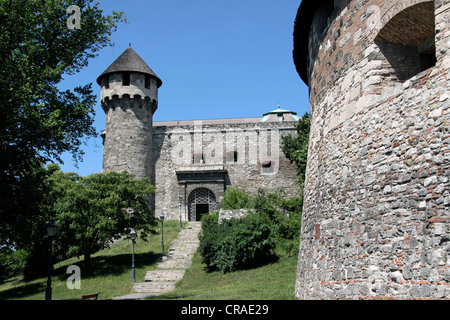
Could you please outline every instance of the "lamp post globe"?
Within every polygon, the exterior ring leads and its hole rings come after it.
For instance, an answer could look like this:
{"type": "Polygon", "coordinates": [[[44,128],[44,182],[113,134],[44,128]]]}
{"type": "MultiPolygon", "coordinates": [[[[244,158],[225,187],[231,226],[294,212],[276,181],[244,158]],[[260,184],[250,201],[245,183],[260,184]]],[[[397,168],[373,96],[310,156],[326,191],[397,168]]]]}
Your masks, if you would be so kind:
{"type": "Polygon", "coordinates": [[[53,219],[51,221],[47,223],[46,228],[47,226],[47,235],[50,237],[54,237],[56,233],[57,229],[57,225],[53,219]]]}
{"type": "Polygon", "coordinates": [[[137,234],[135,230],[133,229],[131,229],[130,235],[130,239],[134,242],[137,236],[137,234]]]}

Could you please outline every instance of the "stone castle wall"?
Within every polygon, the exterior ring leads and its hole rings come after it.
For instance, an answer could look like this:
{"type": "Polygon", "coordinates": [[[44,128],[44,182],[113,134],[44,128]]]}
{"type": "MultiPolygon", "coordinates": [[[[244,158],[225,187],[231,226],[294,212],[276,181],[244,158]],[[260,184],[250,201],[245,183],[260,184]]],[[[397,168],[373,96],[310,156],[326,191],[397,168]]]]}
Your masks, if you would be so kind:
{"type": "Polygon", "coordinates": [[[152,133],[152,107],[156,103],[152,103],[150,99],[143,99],[139,96],[135,97],[125,95],[122,97],[115,96],[111,99],[107,98],[101,102],[106,114],[106,125],[104,137],[103,154],[103,171],[127,171],[135,175],[137,178],[150,177],[152,173],[151,163],[147,160],[151,157],[152,133]]]}
{"type": "Polygon", "coordinates": [[[308,60],[305,64],[310,92],[311,128],[296,291],[296,296],[301,299],[410,299],[426,298],[435,299],[450,298],[450,146],[450,83],[450,4],[446,1],[376,1],[349,0],[329,2],[336,6],[331,14],[329,10],[317,11],[309,35],[308,60]],[[432,36],[435,46],[435,65],[422,70],[420,48],[427,45],[418,33],[430,27],[430,7],[434,19],[432,36]],[[395,36],[400,36],[405,43],[399,43],[395,36]],[[423,21],[422,27],[414,28],[423,21]]]}
{"type": "Polygon", "coordinates": [[[240,123],[227,123],[226,119],[216,123],[207,120],[203,121],[195,121],[187,125],[185,120],[182,124],[173,122],[169,123],[154,123],[153,132],[153,147],[152,152],[154,173],[152,180],[157,189],[155,195],[154,211],[158,216],[161,211],[170,219],[179,219],[179,194],[183,195],[182,206],[182,219],[187,219],[187,199],[194,188],[205,187],[214,192],[219,207],[222,201],[225,190],[230,187],[240,187],[251,193],[256,193],[259,186],[271,192],[283,189],[288,197],[298,196],[299,193],[295,168],[285,156],[281,149],[281,136],[288,134],[296,134],[295,128],[296,122],[275,122],[261,123],[259,117],[240,123]],[[187,182],[180,181],[180,173],[185,173],[187,182]],[[209,171],[199,177],[200,172],[209,171]],[[267,166],[270,160],[272,165],[267,166]]]}

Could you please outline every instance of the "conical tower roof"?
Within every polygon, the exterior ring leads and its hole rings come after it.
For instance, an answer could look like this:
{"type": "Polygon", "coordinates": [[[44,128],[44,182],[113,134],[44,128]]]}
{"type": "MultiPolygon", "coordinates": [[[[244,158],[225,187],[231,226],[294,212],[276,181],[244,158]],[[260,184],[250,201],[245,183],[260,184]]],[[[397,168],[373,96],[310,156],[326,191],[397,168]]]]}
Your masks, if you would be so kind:
{"type": "Polygon", "coordinates": [[[145,74],[150,75],[156,78],[158,84],[158,88],[162,85],[162,81],[136,52],[130,46],[97,78],[97,82],[100,86],[102,77],[112,73],[123,72],[136,72],[145,74]]]}

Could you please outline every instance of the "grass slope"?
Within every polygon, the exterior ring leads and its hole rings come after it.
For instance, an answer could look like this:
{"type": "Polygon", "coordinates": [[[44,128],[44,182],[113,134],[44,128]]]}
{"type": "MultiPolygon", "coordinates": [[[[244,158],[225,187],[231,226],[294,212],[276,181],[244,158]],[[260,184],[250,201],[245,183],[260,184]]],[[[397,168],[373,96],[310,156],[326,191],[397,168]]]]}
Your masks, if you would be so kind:
{"type": "Polygon", "coordinates": [[[257,268],[233,272],[224,274],[220,272],[208,272],[205,267],[201,262],[201,255],[197,252],[194,256],[192,265],[186,272],[184,277],[177,285],[175,291],[152,299],[202,300],[295,300],[294,292],[298,257],[295,249],[298,248],[298,240],[285,240],[277,245],[277,252],[279,259],[275,262],[270,262],[263,266],[257,268]]]}
{"type": "MultiPolygon", "coordinates": [[[[224,274],[217,272],[207,272],[201,262],[201,257],[199,253],[195,254],[192,265],[186,272],[185,276],[177,285],[175,291],[154,299],[205,300],[287,300],[294,299],[294,288],[296,275],[298,240],[285,240],[277,245],[278,260],[257,268],[224,274]]],[[[89,276],[83,275],[83,259],[74,258],[55,264],[52,280],[53,300],[79,300],[85,294],[100,293],[99,299],[105,299],[129,294],[132,288],[131,277],[131,258],[132,246],[130,240],[124,240],[113,245],[109,248],[92,255],[92,264],[93,274],[89,276]],[[66,281],[70,275],[66,273],[67,267],[74,264],[79,265],[81,269],[81,289],[68,289],[66,281]]],[[[30,281],[25,281],[19,277],[10,280],[0,286],[0,300],[45,300],[46,277],[30,281]]],[[[135,256],[136,282],[142,282],[147,271],[155,269],[160,257],[161,243],[161,234],[156,234],[151,236],[148,242],[144,242],[138,239],[135,246],[135,256]]],[[[179,231],[178,222],[174,221],[165,221],[164,226],[164,233],[165,253],[169,248],[171,241],[175,239],[179,231]]]]}
{"type": "MultiPolygon", "coordinates": [[[[96,293],[100,293],[99,299],[106,299],[129,294],[132,288],[131,275],[131,263],[132,243],[128,239],[116,243],[109,248],[100,251],[92,255],[92,274],[88,276],[83,274],[83,258],[72,258],[55,264],[52,276],[52,300],[79,300],[83,295],[96,293]],[[68,289],[67,281],[71,274],[67,274],[67,267],[74,264],[79,266],[81,270],[81,289],[68,289]]],[[[20,276],[0,285],[0,300],[14,300],[18,299],[27,300],[44,300],[47,278],[42,278],[31,281],[24,281],[20,276]]],[[[146,272],[155,268],[160,258],[161,248],[161,236],[160,229],[158,234],[150,235],[148,243],[137,238],[135,246],[135,260],[136,282],[143,282],[146,272]]],[[[165,253],[169,248],[170,243],[177,237],[179,230],[179,223],[175,221],[165,221],[164,226],[164,235],[165,253]]]]}

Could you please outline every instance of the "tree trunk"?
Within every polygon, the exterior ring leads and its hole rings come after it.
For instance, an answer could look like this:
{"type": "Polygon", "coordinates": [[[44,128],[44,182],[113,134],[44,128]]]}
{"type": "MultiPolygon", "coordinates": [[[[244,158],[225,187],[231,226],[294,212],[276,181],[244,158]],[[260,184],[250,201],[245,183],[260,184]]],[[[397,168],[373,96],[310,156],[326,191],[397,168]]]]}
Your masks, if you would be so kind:
{"type": "Polygon", "coordinates": [[[84,256],[84,263],[85,271],[84,269],[85,274],[90,274],[91,272],[91,254],[89,253],[85,253],[84,256]]]}

